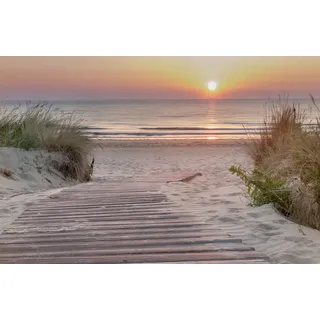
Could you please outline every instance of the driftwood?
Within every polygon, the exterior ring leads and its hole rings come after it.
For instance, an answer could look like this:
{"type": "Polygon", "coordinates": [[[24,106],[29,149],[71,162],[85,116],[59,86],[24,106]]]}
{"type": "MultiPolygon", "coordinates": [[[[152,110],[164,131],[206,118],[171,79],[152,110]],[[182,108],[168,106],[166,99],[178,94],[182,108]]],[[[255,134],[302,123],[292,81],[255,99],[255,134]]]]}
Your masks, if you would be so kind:
{"type": "Polygon", "coordinates": [[[0,169],[0,174],[6,177],[12,177],[13,173],[13,171],[9,169],[1,168],[0,169]]]}
{"type": "Polygon", "coordinates": [[[176,182],[188,182],[192,180],[197,176],[202,176],[202,173],[197,173],[195,174],[179,180],[170,181],[167,181],[167,183],[176,182]]]}
{"type": "Polygon", "coordinates": [[[91,181],[91,175],[92,177],[94,166],[95,160],[93,157],[93,159],[90,166],[88,168],[86,172],[85,171],[84,181],[91,181]]]}

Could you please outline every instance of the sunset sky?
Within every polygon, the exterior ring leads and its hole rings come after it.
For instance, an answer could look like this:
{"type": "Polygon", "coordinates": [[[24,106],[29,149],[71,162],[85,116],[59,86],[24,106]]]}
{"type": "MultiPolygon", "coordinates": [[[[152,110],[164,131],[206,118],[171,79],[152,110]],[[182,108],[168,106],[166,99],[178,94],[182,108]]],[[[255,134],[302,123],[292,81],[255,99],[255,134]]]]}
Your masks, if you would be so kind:
{"type": "Polygon", "coordinates": [[[6,99],[68,99],[163,98],[215,98],[220,99],[233,98],[265,98],[282,94],[288,94],[294,98],[302,98],[311,93],[317,97],[320,97],[320,57],[0,57],[0,100],[6,99]],[[215,91],[209,92],[207,85],[208,81],[216,81],[218,85],[215,91]]]}

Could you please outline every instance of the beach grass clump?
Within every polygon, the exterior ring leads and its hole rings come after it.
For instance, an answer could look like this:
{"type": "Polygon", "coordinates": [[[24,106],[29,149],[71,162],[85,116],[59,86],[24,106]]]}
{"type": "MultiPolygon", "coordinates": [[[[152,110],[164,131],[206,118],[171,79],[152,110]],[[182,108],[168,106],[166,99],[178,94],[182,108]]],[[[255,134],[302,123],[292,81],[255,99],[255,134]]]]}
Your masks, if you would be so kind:
{"type": "Polygon", "coordinates": [[[0,147],[11,147],[20,148],[26,150],[45,150],[49,152],[56,152],[62,154],[62,160],[54,166],[67,178],[78,180],[82,182],[90,180],[91,172],[89,157],[94,147],[93,141],[82,133],[82,119],[74,113],[66,114],[52,109],[51,105],[45,102],[34,104],[27,103],[25,106],[20,105],[14,108],[1,107],[0,112],[0,147]]]}
{"type": "Polygon", "coordinates": [[[241,178],[245,184],[253,206],[258,206],[268,203],[273,203],[277,209],[296,223],[320,230],[320,112],[315,100],[311,97],[317,112],[313,117],[313,124],[307,123],[307,110],[301,110],[298,104],[280,100],[269,109],[269,115],[265,118],[257,138],[250,137],[247,150],[253,161],[253,169],[246,171],[240,166],[232,166],[229,170],[241,178]]]}
{"type": "Polygon", "coordinates": [[[279,97],[279,99],[270,103],[267,109],[265,117],[262,124],[256,133],[259,137],[249,136],[250,140],[250,144],[248,144],[249,149],[249,153],[255,163],[259,165],[269,152],[274,152],[278,149],[280,150],[289,143],[294,136],[298,136],[302,131],[302,126],[306,117],[305,116],[305,110],[301,110],[299,102],[289,102],[288,97],[279,97]]]}

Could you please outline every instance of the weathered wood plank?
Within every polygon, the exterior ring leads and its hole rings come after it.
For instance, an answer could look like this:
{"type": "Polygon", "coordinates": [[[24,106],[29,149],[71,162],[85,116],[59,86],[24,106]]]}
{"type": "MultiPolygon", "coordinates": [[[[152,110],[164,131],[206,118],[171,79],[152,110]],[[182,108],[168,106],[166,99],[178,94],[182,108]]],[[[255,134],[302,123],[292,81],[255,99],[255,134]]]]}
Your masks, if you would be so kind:
{"type": "Polygon", "coordinates": [[[202,261],[201,260],[195,261],[191,261],[185,262],[187,261],[180,262],[174,261],[176,262],[157,262],[157,264],[187,264],[185,263],[192,264],[211,264],[209,263],[218,264],[269,264],[269,261],[265,260],[264,258],[258,259],[257,259],[251,258],[253,259],[237,260],[222,260],[202,261]]]}
{"type": "Polygon", "coordinates": [[[141,220],[123,221],[116,220],[118,221],[85,222],[77,221],[64,223],[51,223],[46,225],[30,224],[23,224],[18,221],[11,226],[8,230],[21,231],[26,230],[28,231],[35,230],[39,231],[44,230],[53,230],[61,228],[75,228],[85,230],[103,230],[113,229],[116,227],[132,229],[141,228],[144,226],[148,228],[167,227],[173,226],[177,227],[182,226],[186,226],[188,222],[194,225],[197,223],[190,218],[189,220],[183,220],[177,221],[175,220],[167,221],[160,220],[148,221],[141,220]]]}
{"type": "Polygon", "coordinates": [[[215,261],[224,260],[233,260],[240,261],[259,259],[265,259],[265,257],[253,251],[247,252],[214,252],[211,251],[207,252],[189,252],[171,253],[165,252],[166,253],[133,254],[130,255],[126,254],[118,254],[107,256],[103,255],[96,255],[90,251],[85,255],[81,256],[66,254],[49,255],[41,256],[37,254],[28,257],[21,255],[17,257],[4,257],[0,254],[0,263],[104,263],[113,264],[128,263],[147,263],[170,262],[183,262],[187,263],[190,261],[206,261],[209,263],[215,263],[215,261]]]}
{"type": "MultiPolygon", "coordinates": [[[[188,216],[159,215],[141,216],[136,215],[132,215],[132,217],[128,216],[110,217],[106,215],[105,216],[101,216],[97,218],[93,217],[84,219],[80,217],[68,219],[69,218],[55,219],[35,219],[34,223],[38,226],[46,225],[44,226],[58,226],[62,224],[65,225],[71,225],[75,223],[89,223],[92,225],[96,225],[96,224],[100,225],[105,224],[110,222],[122,224],[129,223],[127,224],[134,223],[146,223],[147,221],[151,222],[158,221],[175,221],[173,220],[180,221],[184,221],[188,220],[192,221],[192,217],[188,216]]],[[[30,221],[26,221],[21,219],[21,220],[17,221],[16,226],[25,226],[30,224],[30,221]]]]}
{"type": "Polygon", "coordinates": [[[215,228],[214,222],[204,223],[201,217],[188,212],[177,204],[167,199],[165,195],[159,192],[161,185],[168,177],[155,180],[144,178],[145,182],[125,181],[117,181],[98,183],[87,183],[63,190],[61,193],[33,204],[0,236],[0,263],[266,263],[268,259],[243,243],[241,239],[232,237],[222,230],[215,228]]]}
{"type": "Polygon", "coordinates": [[[82,239],[74,238],[63,242],[59,242],[52,238],[51,241],[34,243],[0,243],[0,250],[2,255],[7,252],[15,252],[17,251],[24,255],[26,249],[30,252],[46,252],[48,249],[51,252],[60,252],[69,250],[71,252],[79,252],[83,249],[95,250],[100,249],[107,254],[109,252],[121,253],[121,250],[128,250],[133,253],[139,252],[139,250],[148,250],[152,247],[155,252],[160,251],[175,250],[179,247],[183,248],[187,248],[199,251],[211,249],[214,251],[221,250],[221,248],[225,248],[226,252],[230,248],[233,250],[249,251],[254,250],[238,241],[234,242],[231,238],[220,239],[212,236],[200,236],[196,238],[155,239],[139,239],[135,240],[131,239],[93,239],[82,239]],[[119,249],[114,251],[115,247],[119,249]]]}
{"type": "Polygon", "coordinates": [[[167,211],[161,210],[153,210],[150,209],[146,210],[140,210],[137,212],[136,210],[126,211],[119,211],[115,210],[110,212],[109,210],[101,211],[103,210],[98,210],[90,212],[85,211],[78,214],[71,214],[67,211],[60,213],[61,212],[55,213],[56,212],[46,213],[41,212],[39,213],[28,213],[28,215],[22,215],[19,219],[22,221],[34,221],[32,222],[40,221],[61,220],[84,219],[110,217],[128,217],[143,216],[148,217],[153,216],[157,216],[162,215],[160,216],[172,215],[176,216],[177,214],[172,212],[171,210],[167,211]]]}
{"type": "MultiPolygon", "coordinates": [[[[156,205],[160,203],[162,203],[156,200],[146,200],[138,203],[130,202],[117,202],[113,203],[112,201],[106,202],[108,201],[101,201],[98,203],[87,203],[89,202],[81,203],[81,201],[78,205],[78,209],[80,205],[83,208],[92,208],[104,206],[116,207],[117,206],[139,207],[139,206],[143,207],[148,206],[154,204],[156,205]]],[[[43,204],[39,204],[33,205],[31,210],[35,211],[41,209],[46,210],[58,208],[67,208],[71,210],[73,209],[77,209],[77,200],[75,200],[66,205],[62,204],[57,205],[59,206],[53,204],[51,205],[43,204]]],[[[174,205],[174,203],[168,202],[167,203],[167,204],[174,205]]]]}
{"type": "MultiPolygon", "coordinates": [[[[34,215],[49,215],[60,212],[62,216],[65,213],[80,215],[81,213],[92,212],[99,210],[105,209],[106,212],[134,212],[138,210],[142,212],[147,211],[160,211],[162,212],[166,210],[174,211],[174,209],[179,209],[179,206],[166,203],[161,203],[158,205],[140,205],[120,206],[122,205],[112,206],[100,206],[98,205],[94,207],[90,208],[85,208],[81,207],[77,208],[74,204],[73,208],[61,208],[57,207],[56,209],[52,208],[46,209],[45,207],[36,209],[32,208],[25,211],[29,216],[34,215]],[[73,209],[77,212],[73,212],[72,210],[73,209]]],[[[25,217],[27,214],[22,215],[25,217]]]]}
{"type": "MultiPolygon", "coordinates": [[[[39,233],[56,232],[60,232],[74,230],[78,230],[90,232],[97,232],[102,231],[106,232],[114,230],[121,230],[122,232],[126,232],[130,230],[140,230],[143,232],[162,229],[163,230],[174,228],[175,230],[187,228],[191,228],[198,227],[202,225],[206,226],[211,224],[198,223],[178,222],[172,223],[150,224],[138,224],[134,225],[132,224],[128,225],[108,224],[102,226],[98,225],[98,226],[87,225],[83,223],[78,225],[76,224],[70,227],[63,226],[55,227],[37,227],[37,225],[33,225],[31,224],[27,227],[15,227],[15,223],[5,230],[4,234],[15,233],[30,233],[35,232],[39,233]]],[[[0,238],[3,236],[1,234],[0,238]]]]}
{"type": "Polygon", "coordinates": [[[85,233],[79,234],[73,234],[66,236],[61,235],[55,236],[50,235],[34,236],[20,237],[17,236],[4,238],[0,238],[0,247],[7,246],[13,244],[32,244],[61,243],[80,242],[84,243],[89,242],[102,242],[125,240],[134,241],[141,240],[150,242],[155,239],[157,244],[161,241],[168,241],[173,239],[177,239],[185,241],[194,239],[201,240],[207,237],[214,237],[210,242],[223,242],[242,243],[241,239],[237,238],[234,238],[216,230],[208,230],[204,232],[193,233],[187,232],[182,233],[152,234],[105,234],[93,235],[85,233]]]}
{"type": "Polygon", "coordinates": [[[39,231],[34,233],[30,232],[22,233],[18,232],[16,233],[11,230],[6,231],[1,235],[0,240],[23,238],[24,239],[32,238],[34,239],[38,238],[43,239],[51,237],[57,238],[60,237],[75,237],[88,236],[86,237],[96,236],[96,237],[108,235],[109,236],[129,236],[127,237],[144,236],[149,237],[156,236],[163,237],[178,236],[181,234],[188,234],[193,235],[202,234],[207,232],[211,234],[215,234],[219,238],[222,234],[228,237],[232,237],[219,229],[217,229],[210,225],[200,225],[200,226],[181,228],[156,228],[148,229],[144,228],[140,229],[123,229],[119,228],[106,230],[107,229],[97,230],[63,230],[56,232],[43,232],[39,231]]]}

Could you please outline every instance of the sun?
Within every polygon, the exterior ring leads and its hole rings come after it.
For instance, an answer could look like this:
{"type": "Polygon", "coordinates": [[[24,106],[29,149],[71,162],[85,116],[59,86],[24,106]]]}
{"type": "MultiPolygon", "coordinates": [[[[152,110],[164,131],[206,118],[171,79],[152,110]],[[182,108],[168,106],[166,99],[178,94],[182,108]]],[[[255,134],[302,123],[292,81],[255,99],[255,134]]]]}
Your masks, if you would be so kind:
{"type": "Polygon", "coordinates": [[[217,85],[217,82],[213,81],[209,81],[208,80],[207,85],[209,91],[214,91],[217,87],[218,83],[217,85]]]}

